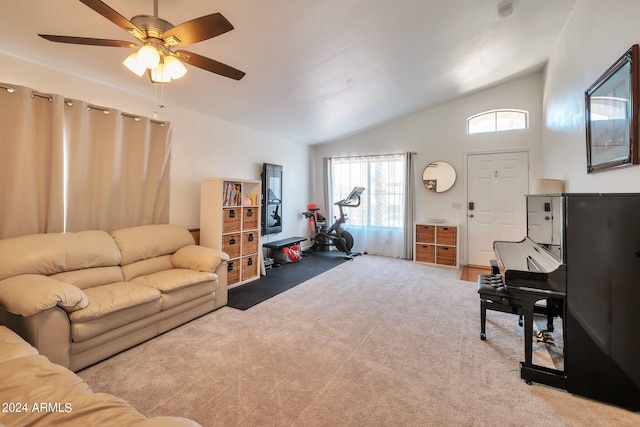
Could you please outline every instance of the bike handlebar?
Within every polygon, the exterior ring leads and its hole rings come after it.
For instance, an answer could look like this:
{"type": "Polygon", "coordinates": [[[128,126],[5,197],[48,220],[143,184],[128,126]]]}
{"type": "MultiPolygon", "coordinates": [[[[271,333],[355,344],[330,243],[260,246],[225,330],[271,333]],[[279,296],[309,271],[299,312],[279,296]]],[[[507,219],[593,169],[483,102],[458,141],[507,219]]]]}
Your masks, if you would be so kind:
{"type": "Polygon", "coordinates": [[[357,203],[353,204],[354,199],[348,199],[340,200],[334,204],[343,207],[359,207],[361,203],[361,197],[356,195],[357,203]]]}

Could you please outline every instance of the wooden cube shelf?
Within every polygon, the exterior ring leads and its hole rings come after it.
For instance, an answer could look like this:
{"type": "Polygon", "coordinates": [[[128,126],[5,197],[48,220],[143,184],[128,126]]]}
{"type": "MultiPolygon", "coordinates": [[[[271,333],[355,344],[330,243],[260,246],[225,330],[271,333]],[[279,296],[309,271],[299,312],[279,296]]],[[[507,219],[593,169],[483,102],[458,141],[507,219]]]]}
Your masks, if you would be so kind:
{"type": "Polygon", "coordinates": [[[239,285],[259,278],[261,273],[262,256],[260,241],[260,208],[261,180],[249,180],[218,178],[202,179],[201,191],[200,245],[223,250],[228,254],[230,259],[227,271],[228,285],[239,285]]]}
{"type": "Polygon", "coordinates": [[[414,257],[414,261],[419,262],[452,267],[458,267],[459,259],[459,229],[458,225],[448,224],[415,223],[414,230],[414,242],[415,248],[414,257]]]}

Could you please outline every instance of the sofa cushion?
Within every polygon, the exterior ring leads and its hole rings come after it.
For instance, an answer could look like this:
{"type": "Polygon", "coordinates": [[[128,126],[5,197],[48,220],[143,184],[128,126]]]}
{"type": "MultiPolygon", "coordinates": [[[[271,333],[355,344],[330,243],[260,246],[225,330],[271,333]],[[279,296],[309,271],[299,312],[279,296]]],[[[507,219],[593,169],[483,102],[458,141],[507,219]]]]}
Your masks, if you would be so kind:
{"type": "Polygon", "coordinates": [[[198,271],[183,269],[172,269],[138,277],[133,282],[152,287],[162,292],[162,310],[167,310],[186,302],[212,293],[216,291],[218,285],[216,273],[198,271]]]}
{"type": "Polygon", "coordinates": [[[185,228],[181,226],[173,224],[157,224],[155,225],[149,225],[125,228],[111,232],[111,235],[119,248],[121,256],[121,265],[125,266],[134,262],[163,255],[171,254],[183,246],[195,244],[195,240],[189,231],[185,228]]]}
{"type": "Polygon", "coordinates": [[[162,309],[161,295],[158,290],[130,282],[119,282],[86,289],[90,304],[84,309],[70,314],[71,326],[71,337],[74,342],[81,342],[109,331],[129,324],[157,313],[162,309]]]}
{"type": "Polygon", "coordinates": [[[217,277],[215,273],[181,269],[171,269],[135,278],[132,282],[137,283],[154,288],[164,293],[170,293],[189,286],[202,282],[215,280],[217,277]]]}
{"type": "Polygon", "coordinates": [[[171,255],[165,255],[134,262],[130,264],[123,266],[122,269],[125,281],[130,281],[137,277],[155,273],[160,271],[173,269],[174,267],[171,261],[171,255]]]}
{"type": "Polygon", "coordinates": [[[86,289],[85,291],[89,299],[89,303],[86,308],[70,313],[69,317],[72,322],[82,322],[98,318],[118,311],[137,306],[160,299],[161,295],[159,291],[148,286],[144,286],[129,282],[118,282],[86,289]]]}
{"type": "Polygon", "coordinates": [[[185,287],[170,293],[162,293],[162,309],[167,310],[187,302],[195,300],[206,295],[214,294],[217,289],[217,281],[207,281],[185,287]]]}
{"type": "Polygon", "coordinates": [[[130,325],[139,321],[145,323],[145,326],[151,325],[153,321],[147,319],[162,310],[162,299],[158,299],[114,312],[85,321],[71,322],[71,336],[74,343],[80,343],[90,339],[122,327],[128,328],[130,325]]]}
{"type": "Polygon", "coordinates": [[[103,231],[91,230],[74,233],[57,233],[28,235],[0,240],[0,280],[9,277],[25,274],[34,274],[49,275],[61,272],[86,268],[120,265],[120,250],[108,233],[103,231]]]}
{"type": "Polygon", "coordinates": [[[109,267],[105,267],[91,268],[69,271],[55,274],[50,276],[51,278],[74,285],[81,289],[109,284],[111,283],[124,281],[122,269],[118,266],[113,266],[109,267]]]}

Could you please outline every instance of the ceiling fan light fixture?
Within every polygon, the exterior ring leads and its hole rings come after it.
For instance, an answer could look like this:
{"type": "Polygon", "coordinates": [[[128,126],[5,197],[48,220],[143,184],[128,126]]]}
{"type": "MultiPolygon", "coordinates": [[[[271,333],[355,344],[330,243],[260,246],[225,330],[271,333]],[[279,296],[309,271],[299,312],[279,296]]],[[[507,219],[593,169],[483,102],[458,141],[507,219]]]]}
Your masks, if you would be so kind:
{"type": "Polygon", "coordinates": [[[156,68],[151,69],[151,80],[156,83],[167,83],[171,81],[171,78],[164,63],[160,63],[156,68]]]}
{"type": "MultiPolygon", "coordinates": [[[[168,82],[174,79],[179,79],[187,73],[185,65],[189,64],[206,71],[236,80],[243,79],[245,73],[230,66],[198,54],[182,50],[172,50],[216,37],[234,29],[233,25],[220,13],[213,13],[190,20],[176,26],[158,16],[157,9],[158,0],[154,0],[154,15],[136,15],[129,20],[100,0],[80,0],[88,7],[138,39],[137,43],[126,41],[109,39],[41,34],[39,36],[51,42],[80,45],[118,47],[138,50],[134,55],[130,55],[122,62],[128,69],[140,76],[146,72],[150,78],[154,75],[153,82],[168,82]]],[[[505,2],[512,2],[515,0],[498,0],[505,2]]]]}
{"type": "Polygon", "coordinates": [[[139,61],[137,56],[137,52],[134,52],[125,59],[123,63],[127,68],[138,76],[142,76],[146,70],[146,67],[139,61]]]}
{"type": "Polygon", "coordinates": [[[160,61],[160,54],[158,50],[153,46],[149,44],[145,44],[145,45],[141,47],[137,53],[137,60],[141,63],[147,68],[153,70],[159,65],[160,61]]]}
{"type": "Polygon", "coordinates": [[[170,78],[174,80],[183,77],[187,73],[187,69],[181,61],[177,58],[173,56],[166,56],[164,59],[164,67],[170,78]]]}

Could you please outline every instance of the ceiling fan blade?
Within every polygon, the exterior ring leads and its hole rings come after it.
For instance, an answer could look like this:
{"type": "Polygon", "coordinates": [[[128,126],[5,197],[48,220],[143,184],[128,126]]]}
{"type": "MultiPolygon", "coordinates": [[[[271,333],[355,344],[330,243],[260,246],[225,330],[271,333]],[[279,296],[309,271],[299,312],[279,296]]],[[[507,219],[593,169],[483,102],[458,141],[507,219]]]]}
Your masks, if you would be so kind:
{"type": "Polygon", "coordinates": [[[38,34],[40,37],[53,42],[85,45],[100,46],[119,47],[132,48],[136,48],[139,46],[134,43],[126,41],[115,40],[95,38],[78,37],[54,35],[38,34]]]}
{"type": "Polygon", "coordinates": [[[163,37],[166,43],[172,46],[183,46],[192,44],[218,36],[233,29],[233,25],[220,13],[215,13],[194,19],[178,25],[164,32],[163,37]]]}
{"type": "Polygon", "coordinates": [[[120,27],[140,40],[144,40],[147,37],[144,31],[139,28],[105,3],[99,0],[80,0],[81,2],[120,27]]]}
{"type": "Polygon", "coordinates": [[[230,66],[206,57],[190,52],[182,50],[174,52],[178,55],[179,59],[186,63],[197,67],[232,79],[239,80],[245,76],[245,73],[230,66]]]}

